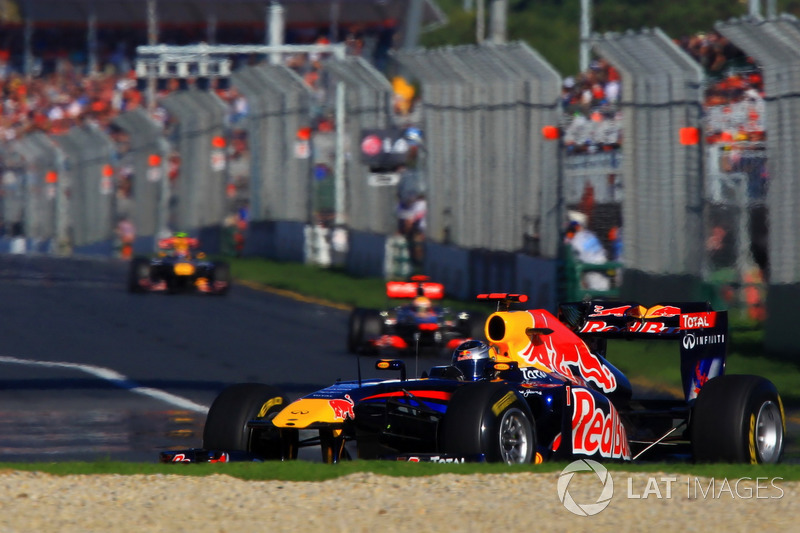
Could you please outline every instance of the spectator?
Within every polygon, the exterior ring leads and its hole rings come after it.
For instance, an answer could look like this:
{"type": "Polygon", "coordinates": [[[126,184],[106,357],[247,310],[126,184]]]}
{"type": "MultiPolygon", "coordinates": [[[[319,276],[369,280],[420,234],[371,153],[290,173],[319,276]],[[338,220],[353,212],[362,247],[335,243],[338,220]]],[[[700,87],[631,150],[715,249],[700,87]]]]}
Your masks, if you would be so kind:
{"type": "MultiPolygon", "coordinates": [[[[578,262],[588,264],[602,264],[608,261],[607,253],[600,239],[590,230],[585,227],[587,217],[582,213],[570,212],[571,219],[566,231],[565,241],[571,248],[578,262]]],[[[609,277],[599,271],[589,271],[583,273],[581,282],[584,288],[592,290],[609,290],[611,285],[609,277]]]]}
{"type": "Polygon", "coordinates": [[[121,218],[118,222],[116,232],[119,243],[119,254],[122,259],[131,259],[133,255],[133,249],[135,238],[135,228],[133,222],[128,218],[121,218]]]}

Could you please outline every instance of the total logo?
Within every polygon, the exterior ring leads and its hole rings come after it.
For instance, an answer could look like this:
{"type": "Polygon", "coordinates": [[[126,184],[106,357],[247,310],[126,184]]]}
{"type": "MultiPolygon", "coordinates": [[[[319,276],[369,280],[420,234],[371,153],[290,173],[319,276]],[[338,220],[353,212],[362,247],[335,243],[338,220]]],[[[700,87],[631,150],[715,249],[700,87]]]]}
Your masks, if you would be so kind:
{"type": "Polygon", "coordinates": [[[593,516],[604,510],[609,504],[613,496],[614,488],[613,479],[604,466],[598,462],[588,459],[581,459],[571,463],[560,473],[557,485],[557,490],[559,499],[566,509],[579,516],[593,516]],[[582,503],[576,502],[570,493],[569,486],[576,472],[593,472],[596,477],[596,481],[592,477],[592,481],[596,483],[596,488],[598,495],[594,502],[582,503]]]}

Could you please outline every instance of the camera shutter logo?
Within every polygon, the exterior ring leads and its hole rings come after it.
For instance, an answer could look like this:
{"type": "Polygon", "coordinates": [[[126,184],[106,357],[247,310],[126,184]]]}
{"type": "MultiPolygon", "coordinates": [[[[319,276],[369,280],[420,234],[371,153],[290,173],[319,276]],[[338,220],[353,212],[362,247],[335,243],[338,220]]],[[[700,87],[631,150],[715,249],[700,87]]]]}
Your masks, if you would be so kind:
{"type": "Polygon", "coordinates": [[[596,461],[585,459],[571,462],[560,474],[557,485],[559,499],[567,510],[579,516],[593,516],[604,510],[609,504],[613,495],[613,480],[605,467],[596,461]],[[570,482],[576,472],[594,472],[603,488],[598,487],[599,495],[594,503],[579,503],[574,500],[568,490],[570,482]]]}

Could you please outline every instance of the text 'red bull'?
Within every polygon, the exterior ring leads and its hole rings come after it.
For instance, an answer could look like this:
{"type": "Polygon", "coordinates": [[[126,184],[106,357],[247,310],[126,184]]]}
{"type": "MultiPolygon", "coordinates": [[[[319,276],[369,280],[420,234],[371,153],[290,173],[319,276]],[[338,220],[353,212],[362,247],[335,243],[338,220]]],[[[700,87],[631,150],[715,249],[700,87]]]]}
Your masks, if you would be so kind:
{"type": "Polygon", "coordinates": [[[612,404],[608,402],[608,413],[596,404],[594,395],[590,391],[583,389],[572,388],[570,393],[572,397],[574,408],[572,419],[572,439],[573,453],[591,455],[597,454],[605,458],[621,458],[628,459],[632,456],[624,427],[616,410],[612,404]]]}
{"type": "Polygon", "coordinates": [[[533,319],[533,328],[548,328],[554,330],[551,334],[534,336],[528,347],[518,354],[527,362],[533,365],[542,366],[551,371],[556,372],[574,381],[579,382],[583,380],[593,383],[606,392],[614,391],[617,387],[616,377],[610,369],[604,365],[598,357],[591,353],[585,343],[570,330],[554,317],[545,311],[539,310],[528,310],[533,319]],[[578,376],[573,372],[573,368],[578,369],[578,376]]]}

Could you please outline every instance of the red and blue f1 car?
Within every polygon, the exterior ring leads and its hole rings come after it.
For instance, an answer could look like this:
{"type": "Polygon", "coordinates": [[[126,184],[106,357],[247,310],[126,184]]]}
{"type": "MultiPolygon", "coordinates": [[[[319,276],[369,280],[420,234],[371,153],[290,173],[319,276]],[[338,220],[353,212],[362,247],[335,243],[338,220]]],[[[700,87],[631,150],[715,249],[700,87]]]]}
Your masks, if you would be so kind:
{"type": "Polygon", "coordinates": [[[728,337],[727,311],[713,311],[708,304],[694,302],[668,303],[645,307],[635,303],[592,301],[562,304],[556,316],[545,310],[511,310],[528,298],[506,293],[479,296],[483,300],[497,302],[498,310],[487,318],[484,331],[487,342],[471,340],[455,349],[451,365],[435,366],[416,379],[408,379],[403,361],[396,359],[379,359],[375,367],[399,373],[394,379],[339,382],[292,402],[273,386],[251,383],[231,385],[216,398],[208,412],[201,449],[161,452],[162,462],[213,462],[243,460],[287,460],[296,458],[300,446],[320,446],[323,461],[332,463],[351,458],[454,462],[479,461],[524,463],[581,458],[620,460],[679,458],[701,462],[777,463],[784,448],[785,418],[779,393],[768,379],[751,375],[724,374],[728,337]],[[678,343],[684,398],[668,399],[635,398],[629,380],[605,358],[608,339],[643,339],[678,343]],[[301,432],[313,436],[300,439],[301,432]]]}

